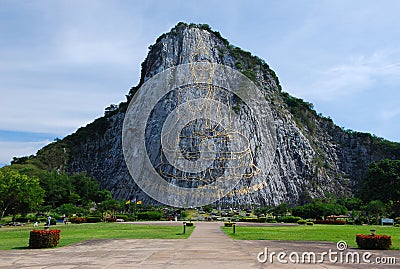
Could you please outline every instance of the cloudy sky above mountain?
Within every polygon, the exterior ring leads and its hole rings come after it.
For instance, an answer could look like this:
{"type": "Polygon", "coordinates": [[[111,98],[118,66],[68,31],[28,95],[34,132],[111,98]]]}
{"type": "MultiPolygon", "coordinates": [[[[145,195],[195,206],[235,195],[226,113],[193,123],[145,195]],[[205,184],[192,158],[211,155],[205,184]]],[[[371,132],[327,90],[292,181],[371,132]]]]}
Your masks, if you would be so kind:
{"type": "Polygon", "coordinates": [[[400,143],[400,15],[400,1],[341,0],[331,1],[318,0],[246,1],[186,1],[90,1],[60,0],[16,1],[0,0],[0,166],[9,163],[13,156],[23,156],[33,154],[41,147],[57,137],[61,138],[101,116],[108,105],[123,101],[130,88],[139,82],[140,64],[146,56],[149,47],[160,34],[168,31],[180,21],[209,24],[213,29],[218,31],[233,44],[264,59],[279,76],[284,91],[313,103],[317,111],[332,118],[335,123],[346,128],[371,133],[400,143]]]}

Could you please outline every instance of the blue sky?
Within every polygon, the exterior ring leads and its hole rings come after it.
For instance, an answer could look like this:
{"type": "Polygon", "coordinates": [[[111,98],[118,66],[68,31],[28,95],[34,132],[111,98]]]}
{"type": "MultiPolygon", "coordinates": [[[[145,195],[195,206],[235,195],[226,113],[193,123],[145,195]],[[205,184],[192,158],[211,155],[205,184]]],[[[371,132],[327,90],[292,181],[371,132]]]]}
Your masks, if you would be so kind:
{"type": "Polygon", "coordinates": [[[313,103],[317,111],[332,118],[337,125],[350,129],[372,133],[391,140],[400,142],[400,15],[400,1],[339,0],[331,1],[318,0],[244,1],[176,1],[53,1],[16,1],[0,0],[0,166],[9,163],[13,156],[23,156],[33,154],[40,148],[57,137],[62,138],[102,115],[105,107],[125,100],[125,95],[139,80],[140,64],[146,56],[149,47],[161,33],[167,32],[179,21],[209,24],[213,29],[218,31],[232,43],[264,59],[279,76],[284,91],[313,103]]]}

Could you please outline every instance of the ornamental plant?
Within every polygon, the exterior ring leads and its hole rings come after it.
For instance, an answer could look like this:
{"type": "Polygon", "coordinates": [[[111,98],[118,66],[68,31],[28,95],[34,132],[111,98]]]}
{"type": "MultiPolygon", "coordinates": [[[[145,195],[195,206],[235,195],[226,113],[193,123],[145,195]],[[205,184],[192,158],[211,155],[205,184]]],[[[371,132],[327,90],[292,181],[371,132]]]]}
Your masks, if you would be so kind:
{"type": "Polygon", "coordinates": [[[56,247],[60,241],[60,230],[31,230],[30,233],[29,244],[29,248],[36,248],[34,249],[43,248],[47,248],[56,247]]]}
{"type": "Polygon", "coordinates": [[[342,225],[346,224],[346,221],[344,220],[332,220],[328,219],[326,220],[317,220],[313,223],[318,224],[327,224],[338,225],[342,225]]]}
{"type": "Polygon", "coordinates": [[[85,223],[87,222],[87,218],[75,217],[74,217],[70,219],[70,222],[73,223],[78,224],[85,223]]]}
{"type": "Polygon", "coordinates": [[[296,222],[300,225],[305,225],[307,222],[307,220],[306,220],[301,219],[296,222]]]}
{"type": "Polygon", "coordinates": [[[371,235],[357,234],[356,236],[356,240],[358,247],[358,248],[372,250],[385,250],[389,249],[392,243],[391,240],[391,236],[385,235],[371,235]]]}

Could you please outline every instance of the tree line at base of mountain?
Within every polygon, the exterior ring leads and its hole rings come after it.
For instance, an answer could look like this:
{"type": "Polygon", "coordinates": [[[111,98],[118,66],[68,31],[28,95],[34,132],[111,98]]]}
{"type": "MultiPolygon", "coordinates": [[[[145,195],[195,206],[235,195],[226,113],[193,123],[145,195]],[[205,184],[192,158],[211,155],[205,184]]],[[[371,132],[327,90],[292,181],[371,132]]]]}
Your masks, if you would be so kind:
{"type": "MultiPolygon", "coordinates": [[[[111,193],[107,190],[101,190],[98,181],[83,174],[69,175],[61,172],[44,170],[29,162],[24,164],[13,164],[0,169],[0,219],[7,215],[26,214],[30,212],[52,212],[59,215],[70,215],[77,214],[83,216],[89,213],[90,208],[95,208],[99,211],[126,212],[127,208],[126,201],[117,201],[111,198],[111,193]]],[[[389,217],[394,218],[400,216],[400,160],[392,160],[386,159],[379,162],[370,163],[366,176],[354,197],[327,198],[320,200],[316,199],[305,205],[292,206],[287,204],[283,204],[273,207],[255,208],[254,214],[259,215],[272,213],[276,216],[286,215],[289,211],[292,215],[308,219],[324,219],[331,215],[347,214],[351,210],[353,220],[358,223],[377,223],[381,217],[389,217]]]]}
{"type": "Polygon", "coordinates": [[[35,211],[47,211],[57,209],[66,205],[70,205],[77,209],[82,208],[89,208],[95,203],[99,203],[111,199],[111,193],[107,190],[101,190],[98,181],[83,174],[78,174],[70,175],[56,171],[49,171],[41,169],[32,164],[14,164],[0,169],[0,219],[6,215],[22,214],[35,211]]]}

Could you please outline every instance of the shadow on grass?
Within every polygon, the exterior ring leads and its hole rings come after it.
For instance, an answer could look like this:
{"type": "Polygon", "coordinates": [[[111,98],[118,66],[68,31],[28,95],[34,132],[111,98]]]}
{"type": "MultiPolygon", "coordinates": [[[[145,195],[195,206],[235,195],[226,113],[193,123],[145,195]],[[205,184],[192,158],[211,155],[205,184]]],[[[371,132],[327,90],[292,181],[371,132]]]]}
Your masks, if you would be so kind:
{"type": "Polygon", "coordinates": [[[14,247],[11,249],[20,250],[25,250],[30,249],[29,246],[25,246],[21,247],[22,246],[18,247],[14,247]]]}

